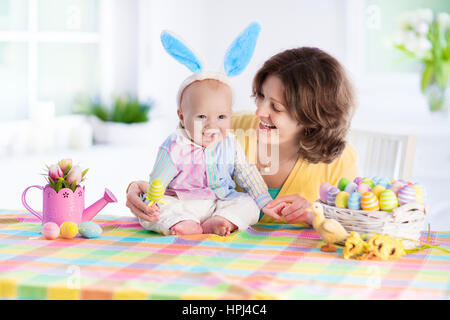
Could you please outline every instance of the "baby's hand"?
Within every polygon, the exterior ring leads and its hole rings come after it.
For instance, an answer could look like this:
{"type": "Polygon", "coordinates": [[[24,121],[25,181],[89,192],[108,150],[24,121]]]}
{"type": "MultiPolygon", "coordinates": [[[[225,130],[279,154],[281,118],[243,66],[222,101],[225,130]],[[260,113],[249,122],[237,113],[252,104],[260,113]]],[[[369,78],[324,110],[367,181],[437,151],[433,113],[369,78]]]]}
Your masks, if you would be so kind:
{"type": "Polygon", "coordinates": [[[282,221],[283,219],[281,212],[285,207],[289,205],[289,204],[285,202],[282,202],[272,207],[270,207],[267,205],[264,207],[263,207],[261,211],[265,214],[276,219],[277,220],[282,221]]]}
{"type": "Polygon", "coordinates": [[[146,214],[150,215],[151,216],[158,216],[160,213],[160,209],[156,202],[151,205],[152,206],[147,206],[146,210],[146,214]]]}

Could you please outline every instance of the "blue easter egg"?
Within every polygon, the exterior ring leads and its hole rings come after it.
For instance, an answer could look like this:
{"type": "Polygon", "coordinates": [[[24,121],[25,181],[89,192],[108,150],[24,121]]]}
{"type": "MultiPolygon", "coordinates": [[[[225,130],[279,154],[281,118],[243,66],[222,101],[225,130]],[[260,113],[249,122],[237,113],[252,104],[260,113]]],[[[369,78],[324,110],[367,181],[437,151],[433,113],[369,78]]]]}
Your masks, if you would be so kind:
{"type": "Polygon", "coordinates": [[[349,182],[346,186],[344,190],[346,192],[350,194],[351,194],[356,191],[358,186],[357,185],[357,184],[353,182],[349,182]]]}
{"type": "Polygon", "coordinates": [[[81,235],[86,238],[96,238],[100,236],[102,232],[102,228],[96,223],[92,221],[84,221],[86,222],[82,222],[79,226],[79,230],[78,230],[81,235]]]}
{"type": "Polygon", "coordinates": [[[347,204],[348,209],[359,210],[361,210],[361,206],[360,204],[362,196],[361,194],[357,192],[354,192],[349,196],[347,204]]]}
{"type": "Polygon", "coordinates": [[[379,179],[378,180],[377,184],[380,185],[384,186],[387,190],[390,186],[390,179],[386,178],[387,177],[383,177],[379,179]]]}

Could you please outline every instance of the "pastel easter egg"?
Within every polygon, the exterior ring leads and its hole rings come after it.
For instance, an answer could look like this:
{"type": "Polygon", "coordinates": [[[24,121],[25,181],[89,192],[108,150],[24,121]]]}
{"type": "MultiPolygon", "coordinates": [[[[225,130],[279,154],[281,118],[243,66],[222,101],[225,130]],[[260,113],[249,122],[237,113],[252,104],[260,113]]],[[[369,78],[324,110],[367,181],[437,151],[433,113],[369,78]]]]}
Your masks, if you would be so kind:
{"type": "Polygon", "coordinates": [[[44,237],[49,240],[53,240],[59,237],[60,233],[60,229],[58,225],[56,223],[52,222],[46,222],[42,227],[41,232],[44,237]]]}
{"type": "Polygon", "coordinates": [[[416,201],[420,203],[425,203],[426,201],[427,196],[426,191],[424,187],[418,184],[415,184],[414,186],[416,193],[416,201]]]}
{"type": "Polygon", "coordinates": [[[342,191],[338,193],[335,199],[335,203],[336,207],[341,208],[347,208],[347,204],[350,194],[344,191],[342,191]]]}
{"type": "Polygon", "coordinates": [[[371,179],[368,177],[364,177],[361,181],[360,183],[364,183],[370,186],[370,188],[373,188],[374,187],[374,183],[373,183],[372,179],[371,179]]]}
{"type": "Polygon", "coordinates": [[[395,208],[398,207],[398,200],[396,195],[392,190],[388,189],[381,192],[380,197],[380,206],[381,210],[386,211],[391,211],[395,208]]]}
{"type": "Polygon", "coordinates": [[[102,228],[96,223],[92,221],[84,221],[86,222],[82,222],[79,226],[79,232],[83,237],[88,238],[96,238],[100,236],[102,232],[102,228]]]}
{"type": "Polygon", "coordinates": [[[380,195],[385,189],[385,187],[380,185],[376,185],[376,186],[372,188],[372,191],[377,197],[379,200],[380,195]]]}
{"type": "Polygon", "coordinates": [[[382,186],[386,189],[388,189],[390,185],[391,184],[390,179],[389,179],[385,177],[381,177],[377,182],[376,185],[380,185],[382,186]]]}
{"type": "Polygon", "coordinates": [[[335,206],[335,201],[336,197],[340,191],[339,189],[333,186],[333,187],[329,189],[327,199],[327,204],[331,206],[335,206]]]}
{"type": "Polygon", "coordinates": [[[358,192],[362,195],[367,192],[371,191],[371,189],[369,185],[364,183],[360,183],[357,189],[357,193],[358,192]]]}
{"type": "Polygon", "coordinates": [[[374,193],[370,192],[366,192],[362,197],[361,200],[361,208],[366,211],[378,211],[379,209],[379,202],[377,198],[374,193]]]}
{"type": "Polygon", "coordinates": [[[398,191],[398,196],[399,204],[402,205],[413,202],[416,202],[416,191],[413,185],[407,185],[400,189],[399,193],[398,191]]]}
{"type": "Polygon", "coordinates": [[[61,237],[65,238],[66,239],[71,239],[75,237],[78,233],[78,227],[76,223],[69,221],[65,221],[67,222],[63,222],[60,227],[60,231],[61,237]]]}
{"type": "Polygon", "coordinates": [[[357,184],[358,185],[359,185],[362,179],[362,177],[356,177],[353,182],[357,184]]]}
{"type": "Polygon", "coordinates": [[[351,194],[356,191],[358,186],[357,185],[355,182],[349,182],[346,186],[344,190],[346,192],[350,194],[351,194]]]}
{"type": "Polygon", "coordinates": [[[361,210],[361,206],[360,203],[362,196],[361,194],[357,192],[353,192],[349,197],[347,203],[348,209],[359,210],[361,210]]]}
{"type": "Polygon", "coordinates": [[[346,186],[350,181],[347,178],[343,177],[345,178],[341,178],[338,183],[338,187],[341,191],[345,191],[344,190],[346,186]]]}
{"type": "Polygon", "coordinates": [[[389,188],[391,190],[398,195],[399,191],[406,185],[403,181],[397,180],[393,182],[392,182],[389,188]]]}
{"type": "Polygon", "coordinates": [[[320,189],[319,191],[320,195],[320,199],[323,203],[327,203],[328,192],[333,186],[331,184],[327,183],[323,183],[320,185],[320,189]]]}
{"type": "Polygon", "coordinates": [[[379,180],[382,178],[378,176],[373,176],[375,177],[371,177],[373,178],[371,179],[375,186],[376,185],[377,185],[379,180]]]}

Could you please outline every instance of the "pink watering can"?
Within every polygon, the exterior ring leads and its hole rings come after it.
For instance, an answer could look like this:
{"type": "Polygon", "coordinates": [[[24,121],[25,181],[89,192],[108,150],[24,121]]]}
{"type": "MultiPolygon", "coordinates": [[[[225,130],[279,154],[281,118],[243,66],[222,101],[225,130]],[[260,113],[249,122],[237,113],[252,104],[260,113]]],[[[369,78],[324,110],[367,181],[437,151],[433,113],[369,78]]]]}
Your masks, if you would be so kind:
{"type": "Polygon", "coordinates": [[[41,220],[43,225],[48,222],[53,222],[60,225],[64,222],[69,221],[79,224],[84,221],[88,221],[95,217],[109,202],[117,202],[116,198],[111,191],[106,188],[103,197],[85,209],[84,206],[84,202],[85,188],[80,186],[76,188],[75,192],[68,188],[63,188],[57,193],[49,184],[44,187],[37,185],[27,187],[23,192],[22,197],[22,203],[27,210],[41,220]],[[42,214],[35,211],[26,203],[26,194],[29,189],[34,187],[43,190],[43,210],[42,214]]]}

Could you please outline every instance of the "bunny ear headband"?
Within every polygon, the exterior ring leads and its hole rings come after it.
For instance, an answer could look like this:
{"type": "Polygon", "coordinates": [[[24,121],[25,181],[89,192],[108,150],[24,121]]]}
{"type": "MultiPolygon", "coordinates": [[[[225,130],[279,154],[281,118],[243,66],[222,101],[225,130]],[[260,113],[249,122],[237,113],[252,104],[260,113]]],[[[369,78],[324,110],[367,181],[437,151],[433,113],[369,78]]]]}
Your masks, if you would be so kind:
{"type": "Polygon", "coordinates": [[[235,39],[226,52],[224,59],[224,72],[213,72],[204,70],[203,64],[201,60],[186,44],[181,38],[168,31],[161,32],[161,41],[163,46],[168,53],[179,62],[188,68],[188,69],[194,73],[183,81],[178,91],[177,100],[178,107],[180,107],[181,95],[186,87],[193,82],[198,80],[213,79],[217,80],[228,85],[233,92],[229,77],[237,76],[242,73],[249,63],[253,55],[259,33],[261,29],[259,23],[253,22],[235,39]]]}

